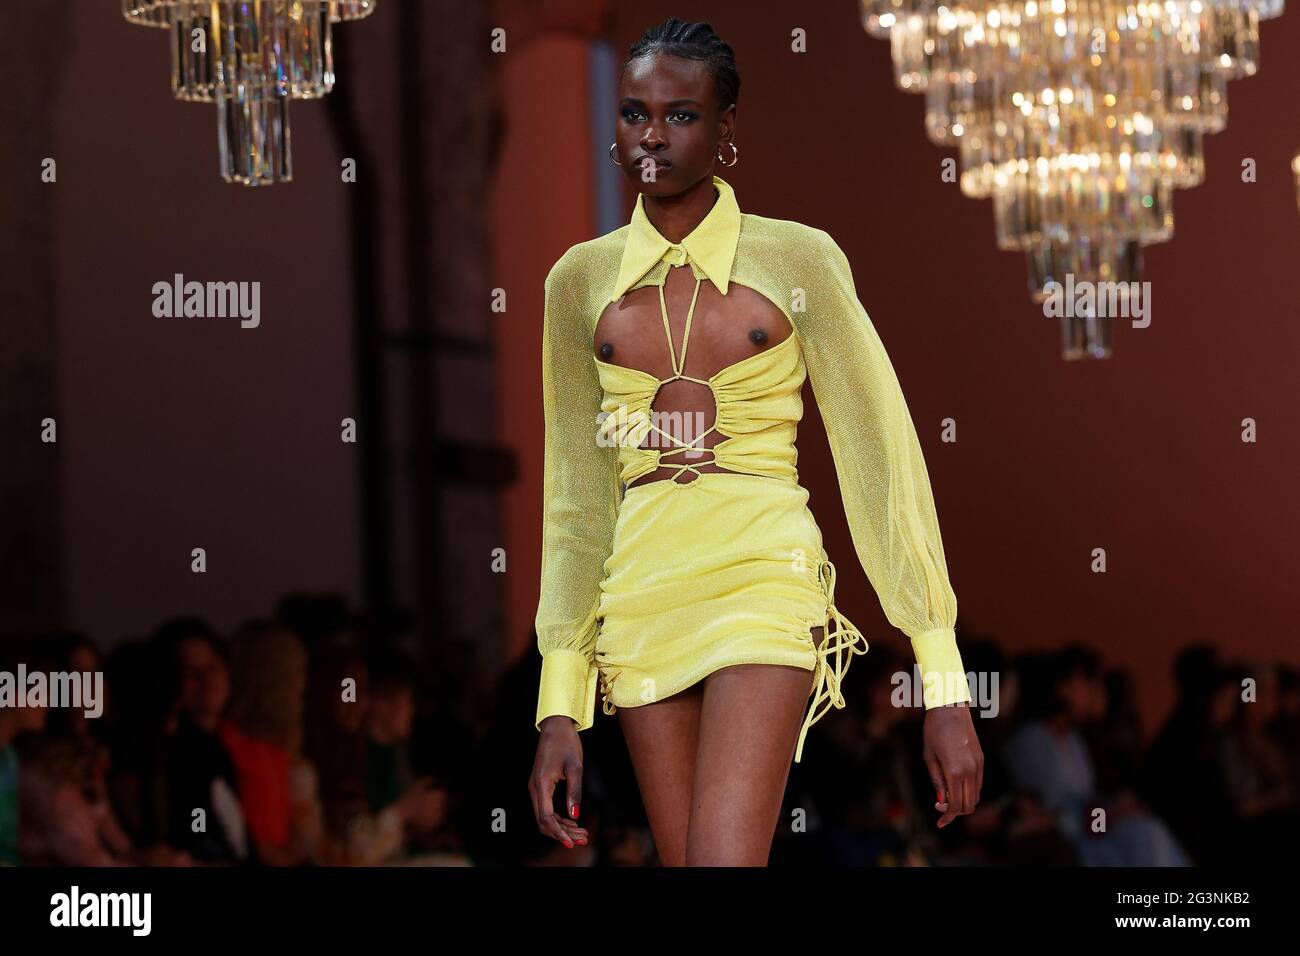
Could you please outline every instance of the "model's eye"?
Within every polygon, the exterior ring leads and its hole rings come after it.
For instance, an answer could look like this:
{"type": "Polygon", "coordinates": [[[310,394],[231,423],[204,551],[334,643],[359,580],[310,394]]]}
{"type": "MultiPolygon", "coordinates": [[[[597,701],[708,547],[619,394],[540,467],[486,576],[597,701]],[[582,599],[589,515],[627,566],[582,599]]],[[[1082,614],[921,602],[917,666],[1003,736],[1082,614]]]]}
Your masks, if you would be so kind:
{"type": "MultiPolygon", "coordinates": [[[[690,111],[675,111],[667,115],[670,120],[676,120],[680,122],[692,122],[698,118],[698,114],[690,111]]],[[[624,108],[620,111],[622,117],[629,122],[635,122],[645,117],[645,114],[641,111],[630,107],[624,108]]]]}

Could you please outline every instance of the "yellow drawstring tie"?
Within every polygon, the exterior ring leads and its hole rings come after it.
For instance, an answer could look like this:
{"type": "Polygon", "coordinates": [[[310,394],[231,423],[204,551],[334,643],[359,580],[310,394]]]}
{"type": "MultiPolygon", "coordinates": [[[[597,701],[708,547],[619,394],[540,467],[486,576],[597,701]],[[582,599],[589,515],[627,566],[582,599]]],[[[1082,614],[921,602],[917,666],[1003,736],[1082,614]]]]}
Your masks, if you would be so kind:
{"type": "Polygon", "coordinates": [[[840,686],[854,654],[866,654],[869,645],[859,630],[839,612],[834,603],[835,567],[828,558],[819,563],[818,572],[827,601],[827,627],[822,644],[817,651],[816,682],[813,700],[800,733],[794,759],[796,763],[800,762],[805,737],[809,728],[828,712],[832,704],[837,710],[846,707],[840,686]],[[834,654],[834,668],[829,667],[834,654]],[[817,711],[825,703],[824,709],[817,711]]]}
{"type": "MultiPolygon", "coordinates": [[[[804,742],[808,729],[830,710],[831,706],[842,710],[846,705],[841,690],[841,684],[853,654],[866,654],[869,645],[857,627],[842,615],[834,603],[834,592],[836,576],[834,565],[829,559],[823,559],[818,565],[818,574],[827,602],[827,629],[819,649],[815,671],[817,683],[813,699],[799,736],[794,761],[800,762],[804,742]],[[834,654],[834,668],[830,668],[830,658],[834,654]],[[818,713],[823,704],[827,705],[818,713]]],[[[602,710],[607,715],[613,715],[618,708],[609,700],[610,685],[602,672],[600,676],[600,687],[603,699],[602,710]]]]}
{"type": "Polygon", "coordinates": [[[602,712],[606,715],[612,715],[616,713],[617,707],[613,704],[609,698],[611,688],[603,673],[600,676],[600,688],[602,696],[602,712]]]}

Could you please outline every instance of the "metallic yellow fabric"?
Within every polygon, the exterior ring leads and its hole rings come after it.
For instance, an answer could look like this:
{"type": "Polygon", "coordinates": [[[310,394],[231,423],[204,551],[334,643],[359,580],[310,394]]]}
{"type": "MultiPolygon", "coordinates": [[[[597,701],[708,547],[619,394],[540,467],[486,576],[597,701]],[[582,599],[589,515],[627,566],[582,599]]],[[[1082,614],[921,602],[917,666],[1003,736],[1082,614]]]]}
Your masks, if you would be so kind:
{"type": "Polygon", "coordinates": [[[658,480],[628,488],[619,513],[611,556],[605,563],[598,614],[601,624],[594,650],[606,714],[669,697],[721,667],[754,663],[785,665],[812,671],[815,695],[796,743],[795,762],[800,762],[807,730],[833,706],[844,707],[840,685],[851,656],[867,652],[866,639],[834,608],[834,566],[825,555],[821,533],[807,505],[808,491],[795,481],[727,472],[706,472],[689,481],[658,480]],[[828,628],[820,648],[814,643],[812,628],[828,628]]]}
{"type": "MultiPolygon", "coordinates": [[[[545,428],[544,514],[541,595],[535,623],[544,664],[536,720],[567,714],[581,731],[594,723],[595,683],[603,665],[606,711],[666,697],[733,658],[788,663],[814,670],[813,702],[799,740],[828,705],[844,707],[839,683],[862,635],[833,607],[834,571],[813,531],[796,547],[786,534],[745,579],[745,561],[713,562],[707,574],[682,573],[660,579],[637,553],[661,556],[664,572],[698,550],[702,561],[735,552],[711,540],[745,531],[708,518],[727,506],[723,491],[749,489],[763,516],[780,515],[785,527],[817,526],[801,504],[794,439],[802,412],[801,385],[809,380],[828,435],[855,550],[890,622],[909,636],[922,674],[925,705],[932,707],[971,699],[955,640],[956,601],[948,577],[931,488],[917,436],[893,368],[856,292],[847,258],[827,232],[798,223],[741,213],[730,185],[715,175],[718,199],[702,223],[679,244],[670,243],[650,225],[639,197],[629,225],[566,250],[546,278],[542,363],[545,428]],[[624,490],[625,484],[663,464],[683,464],[682,451],[637,448],[653,424],[650,406],[661,380],[646,372],[602,362],[594,356],[594,328],[605,306],[640,285],[662,286],[670,268],[685,266],[724,295],[732,282],[751,288],[775,304],[794,327],[790,337],[701,381],[714,390],[718,413],[714,428],[729,437],[707,453],[729,472],[705,472],[682,484],[665,479],[624,490]],[[683,613],[741,591],[761,611],[767,595],[783,620],[677,618],[644,605],[625,615],[657,582],[671,589],[672,607],[683,613]],[[694,654],[683,641],[650,643],[644,633],[687,620],[712,629],[713,656],[694,654]],[[698,510],[691,537],[668,538],[673,522],[642,520],[661,501],[698,510]],[[776,562],[808,561],[793,590],[779,598],[776,562]],[[826,621],[826,642],[817,654],[805,630],[826,621]],[[601,635],[603,613],[618,613],[619,636],[601,635]],[[635,686],[613,694],[632,669],[635,686]],[[636,508],[619,515],[635,496],[636,508]]],[[[764,548],[751,528],[740,545],[747,561],[764,548]]],[[[689,334],[674,361],[675,377],[682,377],[689,334]]]]}

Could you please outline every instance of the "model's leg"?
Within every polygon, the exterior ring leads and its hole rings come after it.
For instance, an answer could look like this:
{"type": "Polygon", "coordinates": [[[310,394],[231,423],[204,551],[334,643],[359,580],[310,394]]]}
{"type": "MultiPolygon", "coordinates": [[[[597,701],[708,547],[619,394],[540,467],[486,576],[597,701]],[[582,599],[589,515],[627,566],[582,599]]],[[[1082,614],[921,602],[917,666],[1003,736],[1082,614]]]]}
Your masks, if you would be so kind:
{"type": "Polygon", "coordinates": [[[631,708],[617,709],[660,860],[663,866],[684,866],[703,691],[702,681],[664,700],[631,708]]]}
{"type": "MultiPolygon", "coordinates": [[[[812,687],[811,671],[783,665],[748,664],[722,668],[706,678],[687,847],[687,866],[766,866],[800,730],[812,687]]],[[[814,630],[814,641],[820,646],[825,628],[814,630]]]]}

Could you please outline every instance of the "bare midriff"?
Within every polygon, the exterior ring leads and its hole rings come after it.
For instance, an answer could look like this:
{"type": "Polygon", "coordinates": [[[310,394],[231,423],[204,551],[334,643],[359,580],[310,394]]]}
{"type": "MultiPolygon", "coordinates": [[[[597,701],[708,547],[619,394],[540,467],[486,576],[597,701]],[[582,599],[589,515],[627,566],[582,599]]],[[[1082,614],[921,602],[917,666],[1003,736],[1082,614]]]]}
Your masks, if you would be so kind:
{"type": "Polygon", "coordinates": [[[604,362],[641,370],[662,381],[650,407],[657,426],[690,448],[679,447],[652,430],[641,443],[641,448],[660,448],[661,466],[629,483],[629,487],[666,479],[683,483],[697,479],[698,473],[735,472],[715,463],[710,449],[730,437],[716,429],[716,398],[708,380],[732,365],[777,346],[794,331],[777,306],[755,290],[730,282],[725,298],[710,281],[697,279],[689,266],[670,267],[662,289],[652,284],[629,291],[620,300],[605,307],[594,333],[595,356],[604,362]],[[694,471],[679,467],[690,464],[694,471]]]}

